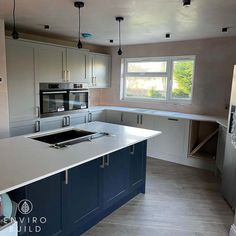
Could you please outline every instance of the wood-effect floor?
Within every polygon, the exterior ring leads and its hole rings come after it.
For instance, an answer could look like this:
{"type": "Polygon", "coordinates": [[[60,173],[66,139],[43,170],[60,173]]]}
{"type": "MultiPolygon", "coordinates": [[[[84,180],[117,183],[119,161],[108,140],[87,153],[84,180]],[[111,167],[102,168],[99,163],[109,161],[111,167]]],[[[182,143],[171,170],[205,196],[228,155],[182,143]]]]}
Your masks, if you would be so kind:
{"type": "Polygon", "coordinates": [[[220,186],[213,174],[209,172],[168,162],[155,159],[148,158],[147,173],[147,178],[146,195],[140,194],[122,207],[107,217],[82,236],[172,236],[227,236],[234,216],[232,211],[223,199],[220,192],[220,186]]]}

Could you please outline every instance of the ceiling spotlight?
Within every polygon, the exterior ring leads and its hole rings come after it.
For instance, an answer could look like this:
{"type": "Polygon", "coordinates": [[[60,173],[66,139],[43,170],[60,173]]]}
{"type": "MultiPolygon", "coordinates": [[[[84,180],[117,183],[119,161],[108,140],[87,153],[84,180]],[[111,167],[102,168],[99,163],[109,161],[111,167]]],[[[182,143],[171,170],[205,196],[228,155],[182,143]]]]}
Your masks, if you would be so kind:
{"type": "Polygon", "coordinates": [[[166,33],[165,37],[168,38],[172,37],[171,36],[170,33],[166,33]]]}
{"type": "Polygon", "coordinates": [[[44,25],[44,29],[49,30],[50,28],[50,26],[48,25],[44,25]]]}
{"type": "Polygon", "coordinates": [[[222,30],[222,32],[228,32],[229,27],[223,27],[222,30]]]}
{"type": "Polygon", "coordinates": [[[81,35],[81,26],[80,22],[81,24],[80,15],[80,9],[84,7],[84,2],[76,1],[75,3],[74,1],[74,5],[77,9],[78,8],[79,23],[78,38],[78,42],[77,46],[80,50],[82,48],[81,35]]]}
{"type": "Polygon", "coordinates": [[[16,29],[16,25],[15,14],[16,3],[15,0],[13,0],[13,25],[12,38],[15,39],[19,39],[19,34],[16,29]]]}
{"type": "Polygon", "coordinates": [[[110,39],[109,42],[112,43],[115,41],[112,39],[110,39]]]}
{"type": "Polygon", "coordinates": [[[183,0],[183,6],[190,6],[191,4],[191,0],[183,0]]]}
{"type": "Polygon", "coordinates": [[[118,55],[122,55],[123,51],[122,53],[121,44],[121,35],[120,24],[122,20],[123,22],[124,18],[120,16],[118,17],[116,17],[116,21],[120,22],[119,23],[119,44],[118,55]]]}

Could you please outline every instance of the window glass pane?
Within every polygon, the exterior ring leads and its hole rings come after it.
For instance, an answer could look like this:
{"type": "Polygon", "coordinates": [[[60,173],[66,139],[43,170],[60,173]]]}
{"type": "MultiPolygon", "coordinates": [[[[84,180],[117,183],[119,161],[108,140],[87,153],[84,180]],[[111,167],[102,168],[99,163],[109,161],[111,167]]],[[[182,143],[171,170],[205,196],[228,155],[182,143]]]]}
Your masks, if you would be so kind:
{"type": "Polygon", "coordinates": [[[172,87],[172,92],[171,97],[174,99],[190,99],[191,97],[192,83],[193,79],[193,75],[194,61],[192,60],[178,60],[173,62],[173,69],[172,80],[173,78],[172,87]]]}
{"type": "Polygon", "coordinates": [[[127,71],[130,73],[134,72],[139,73],[151,73],[166,72],[167,64],[167,62],[165,61],[145,61],[141,62],[128,62],[128,66],[127,71]]]}
{"type": "Polygon", "coordinates": [[[126,77],[126,85],[125,96],[128,97],[150,98],[159,99],[164,99],[166,98],[167,84],[167,78],[165,77],[126,77]]]}

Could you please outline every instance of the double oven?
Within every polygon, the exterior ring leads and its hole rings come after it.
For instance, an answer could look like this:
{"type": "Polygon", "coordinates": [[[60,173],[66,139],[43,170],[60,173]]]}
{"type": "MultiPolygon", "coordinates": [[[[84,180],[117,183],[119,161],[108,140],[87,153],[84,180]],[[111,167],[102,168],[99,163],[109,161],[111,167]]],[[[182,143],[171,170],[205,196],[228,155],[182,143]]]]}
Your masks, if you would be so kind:
{"type": "Polygon", "coordinates": [[[40,116],[45,117],[52,116],[77,112],[88,109],[89,103],[89,93],[88,84],[82,83],[40,83],[40,116]]]}

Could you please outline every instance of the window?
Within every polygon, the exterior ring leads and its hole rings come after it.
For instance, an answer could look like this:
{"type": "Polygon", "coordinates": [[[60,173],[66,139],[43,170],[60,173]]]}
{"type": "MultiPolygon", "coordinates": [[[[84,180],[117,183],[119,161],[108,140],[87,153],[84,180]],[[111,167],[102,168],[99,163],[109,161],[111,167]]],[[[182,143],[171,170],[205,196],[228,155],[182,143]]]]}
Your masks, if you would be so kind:
{"type": "Polygon", "coordinates": [[[130,59],[124,59],[123,62],[123,99],[139,99],[152,100],[175,101],[191,101],[192,96],[192,92],[194,72],[194,68],[195,56],[189,57],[148,58],[142,59],[143,58],[130,59]]]}

